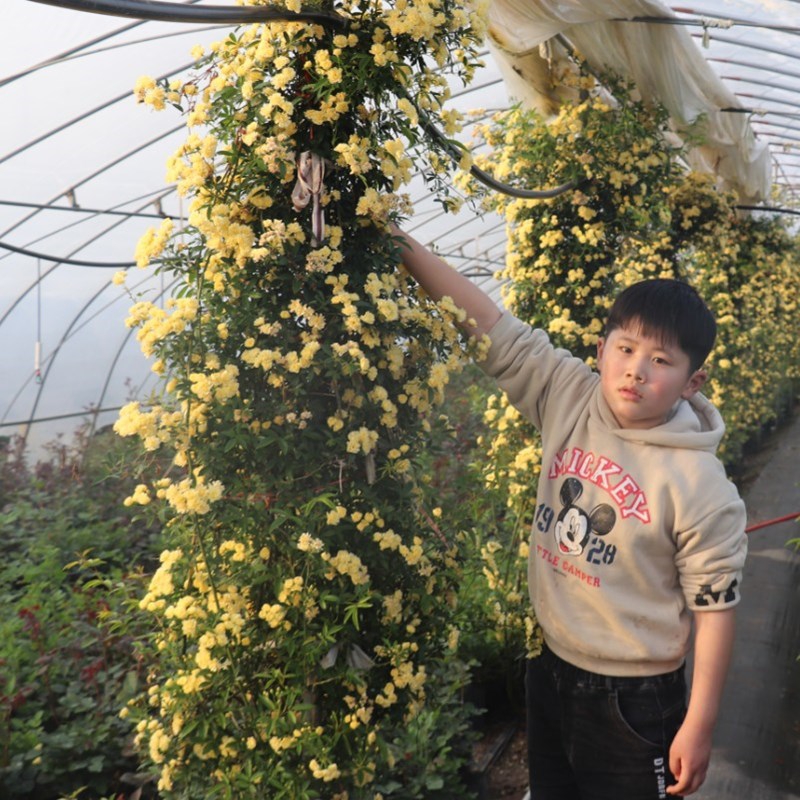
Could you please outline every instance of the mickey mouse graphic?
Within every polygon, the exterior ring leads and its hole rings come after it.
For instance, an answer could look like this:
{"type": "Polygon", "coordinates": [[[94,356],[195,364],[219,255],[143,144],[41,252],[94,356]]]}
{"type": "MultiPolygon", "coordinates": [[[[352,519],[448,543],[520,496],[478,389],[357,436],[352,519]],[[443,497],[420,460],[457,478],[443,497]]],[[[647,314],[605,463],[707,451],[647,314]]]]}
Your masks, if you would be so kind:
{"type": "Polygon", "coordinates": [[[584,491],[580,481],[575,478],[568,478],[563,483],[560,492],[561,503],[564,507],[558,515],[555,527],[555,537],[560,552],[565,555],[577,556],[582,553],[592,534],[604,536],[612,530],[616,521],[616,513],[609,504],[599,504],[589,514],[575,504],[584,491]]]}

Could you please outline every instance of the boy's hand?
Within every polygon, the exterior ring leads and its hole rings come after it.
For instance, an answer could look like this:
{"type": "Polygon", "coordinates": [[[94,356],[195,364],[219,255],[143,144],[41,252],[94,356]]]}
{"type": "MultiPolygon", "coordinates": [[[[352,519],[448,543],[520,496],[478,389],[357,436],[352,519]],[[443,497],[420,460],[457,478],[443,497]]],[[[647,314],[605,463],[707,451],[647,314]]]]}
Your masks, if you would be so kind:
{"type": "Polygon", "coordinates": [[[680,796],[689,795],[697,791],[705,780],[711,753],[711,735],[685,722],[678,731],[673,741],[670,751],[669,763],[670,769],[677,780],[676,784],[666,788],[667,794],[680,796]]]}
{"type": "Polygon", "coordinates": [[[731,655],[735,622],[735,608],[695,613],[695,651],[692,688],[685,720],[675,736],[670,751],[669,766],[678,783],[666,789],[668,794],[681,796],[695,793],[705,780],[711,753],[712,735],[719,709],[722,690],[731,655]]]}

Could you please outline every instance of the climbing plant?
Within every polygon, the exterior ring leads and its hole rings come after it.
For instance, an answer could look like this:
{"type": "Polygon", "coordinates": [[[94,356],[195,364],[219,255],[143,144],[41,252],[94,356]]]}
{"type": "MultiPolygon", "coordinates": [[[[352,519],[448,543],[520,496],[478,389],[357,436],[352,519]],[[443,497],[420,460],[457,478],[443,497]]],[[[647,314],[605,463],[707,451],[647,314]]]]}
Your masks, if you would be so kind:
{"type": "MultiPolygon", "coordinates": [[[[592,364],[608,308],[620,288],[649,277],[673,277],[693,283],[710,305],[718,323],[718,341],[709,358],[710,382],[706,390],[726,418],[728,434],[719,450],[725,464],[734,469],[746,443],[780,414],[790,398],[800,365],[797,343],[790,333],[798,324],[797,294],[800,282],[793,267],[798,243],[779,221],[748,218],[736,213],[736,197],[717,188],[712,177],[688,171],[683,148],[669,132],[667,114],[659,105],[642,103],[632,87],[610,74],[599,81],[580,69],[565,80],[574,84],[576,100],[565,103],[552,119],[518,107],[502,113],[481,129],[482,142],[490,148],[477,162],[493,164],[503,179],[528,185],[556,185],[570,178],[579,181],[579,190],[550,199],[530,200],[485,193],[472,181],[471,190],[482,195],[486,206],[505,215],[509,241],[505,266],[499,272],[507,306],[520,317],[547,330],[553,341],[592,364]]],[[[488,486],[503,495],[513,513],[529,521],[534,493],[531,478],[539,469],[539,436],[500,393],[490,397],[485,417],[495,431],[487,450],[485,473],[488,486]]]]}
{"type": "Polygon", "coordinates": [[[180,288],[162,304],[155,298],[138,298],[128,317],[165,390],[149,407],[135,402],[123,408],[115,430],[140,437],[144,448],[174,450],[174,465],[162,479],[138,486],[128,504],[161,504],[169,542],[141,606],[153,616],[149,689],[128,711],[136,725],[138,745],[158,773],[162,796],[194,798],[437,798],[460,793],[468,711],[457,695],[468,674],[459,653],[458,541],[419,467],[448,379],[481,344],[464,340],[453,323],[464,314],[447,301],[435,305],[416,291],[398,264],[402,256],[387,227],[410,209],[404,190],[414,165],[446,203],[449,156],[423,132],[432,122],[452,136],[459,120],[446,106],[450,79],[470,79],[483,24],[473,9],[453,0],[336,3],[338,21],[323,25],[295,19],[239,29],[198,57],[197,70],[187,81],[166,83],[143,78],[136,84],[137,99],[157,109],[175,105],[185,114],[190,135],[169,163],[169,176],[191,200],[187,224],[180,230],[170,221],[143,236],[136,254],[141,265],[157,258],[180,288]]]}

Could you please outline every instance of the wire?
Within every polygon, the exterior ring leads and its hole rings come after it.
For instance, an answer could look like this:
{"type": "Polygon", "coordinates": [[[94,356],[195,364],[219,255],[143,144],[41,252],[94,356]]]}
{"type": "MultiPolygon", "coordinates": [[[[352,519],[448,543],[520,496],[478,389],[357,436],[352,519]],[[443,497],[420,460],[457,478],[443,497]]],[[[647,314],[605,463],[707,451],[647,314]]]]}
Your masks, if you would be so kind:
{"type": "MultiPolygon", "coordinates": [[[[748,42],[730,37],[722,36],[718,34],[711,34],[709,40],[744,48],[784,56],[791,59],[800,59],[800,55],[796,52],[768,46],[761,44],[752,44],[748,42]]],[[[694,38],[703,39],[703,34],[690,34],[694,38]]]]}
{"type": "Polygon", "coordinates": [[[800,28],[793,26],[784,26],[716,15],[708,15],[709,19],[698,20],[643,15],[624,18],[609,18],[608,22],[619,22],[674,25],[679,26],[690,26],[708,28],[717,26],[713,23],[709,23],[711,19],[730,21],[732,25],[743,27],[752,27],[766,29],[800,36],[800,28]]]}
{"type": "MultiPolygon", "coordinates": [[[[37,145],[55,135],[101,111],[105,110],[115,104],[131,97],[131,91],[128,90],[68,121],[29,141],[24,145],[0,157],[1,164],[37,145]]],[[[195,62],[191,61],[160,76],[155,80],[162,80],[177,74],[194,66],[195,62]]]]}
{"type": "Polygon", "coordinates": [[[761,71],[766,71],[770,73],[780,74],[791,77],[800,78],[800,72],[782,69],[772,64],[759,64],[754,62],[744,61],[736,59],[716,57],[710,56],[706,59],[710,62],[726,63],[749,68],[761,71]]]}
{"type": "Polygon", "coordinates": [[[690,14],[702,17],[695,22],[705,28],[712,27],[733,27],[731,26],[758,28],[795,35],[800,34],[800,27],[774,24],[757,20],[752,20],[739,17],[733,17],[729,15],[723,15],[691,9],[678,7],[673,7],[672,10],[677,13],[690,14]],[[722,25],[712,22],[712,20],[722,20],[722,25]]]}
{"type": "Polygon", "coordinates": [[[81,412],[74,412],[44,417],[34,418],[9,422],[0,422],[0,428],[26,426],[38,423],[55,421],[72,418],[83,417],[90,415],[97,415],[108,412],[113,412],[121,410],[122,406],[92,409],[81,412]]]}
{"type": "MultiPolygon", "coordinates": [[[[179,125],[162,133],[150,140],[126,152],[77,181],[66,189],[53,196],[49,202],[53,202],[64,196],[69,192],[87,184],[91,181],[124,161],[182,129],[184,125],[179,125]]],[[[36,209],[4,230],[0,232],[0,239],[6,236],[39,214],[44,209],[36,209]]],[[[135,198],[125,202],[133,202],[141,198],[135,198]]],[[[0,261],[9,255],[0,256],[0,261]]],[[[161,189],[151,192],[155,194],[161,189]]],[[[124,206],[127,203],[119,203],[124,206]]]]}
{"type": "MultiPolygon", "coordinates": [[[[6,77],[0,80],[0,87],[4,86],[46,67],[80,56],[85,49],[146,24],[146,21],[142,20],[121,27],[85,42],[24,70],[6,77]]],[[[191,5],[201,0],[186,0],[186,5],[191,5]]],[[[102,48],[106,50],[111,48],[102,48]]]]}
{"type": "Polygon", "coordinates": [[[763,108],[746,108],[724,107],[719,109],[720,112],[731,113],[753,114],[759,116],[768,115],[795,118],[800,119],[800,113],[796,112],[783,112],[771,109],[763,108]]]}
{"type": "MultiPolygon", "coordinates": [[[[197,33],[223,29],[225,26],[214,25],[161,34],[122,42],[111,45],[82,52],[71,52],[62,56],[58,56],[35,65],[0,81],[0,88],[7,84],[35,73],[40,70],[86,57],[105,53],[140,44],[149,44],[164,39],[187,35],[196,35],[197,33]]],[[[147,24],[145,21],[119,29],[119,32],[125,32],[139,25],[147,24]]],[[[195,3],[201,0],[190,0],[195,3]]]]}

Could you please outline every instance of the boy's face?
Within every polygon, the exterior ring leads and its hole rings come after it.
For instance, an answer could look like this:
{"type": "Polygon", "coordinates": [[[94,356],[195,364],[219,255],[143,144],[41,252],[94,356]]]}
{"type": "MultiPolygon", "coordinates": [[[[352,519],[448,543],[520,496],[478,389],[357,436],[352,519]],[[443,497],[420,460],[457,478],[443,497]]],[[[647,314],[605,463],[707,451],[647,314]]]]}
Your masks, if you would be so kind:
{"type": "Polygon", "coordinates": [[[690,357],[676,344],[665,343],[660,339],[643,335],[638,326],[614,329],[607,337],[598,341],[598,370],[600,374],[602,393],[621,428],[640,429],[652,428],[665,422],[671,409],[680,398],[688,399],[698,391],[706,380],[707,374],[703,369],[690,373],[690,357]]]}

